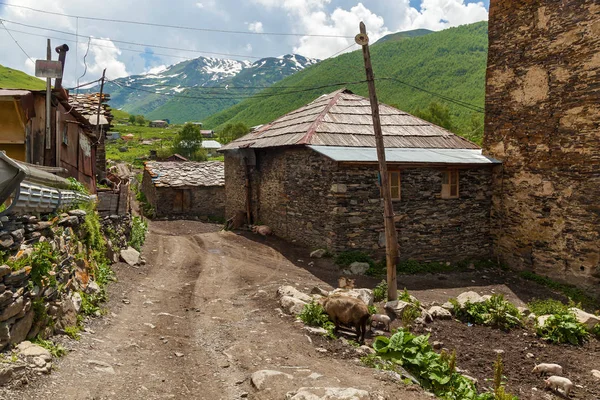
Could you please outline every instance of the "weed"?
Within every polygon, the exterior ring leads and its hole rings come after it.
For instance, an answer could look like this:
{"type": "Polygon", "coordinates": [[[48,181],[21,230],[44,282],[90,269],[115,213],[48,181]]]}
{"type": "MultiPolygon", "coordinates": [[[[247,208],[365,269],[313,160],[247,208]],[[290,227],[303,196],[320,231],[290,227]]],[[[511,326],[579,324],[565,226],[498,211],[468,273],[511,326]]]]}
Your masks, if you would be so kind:
{"type": "Polygon", "coordinates": [[[101,311],[99,306],[102,302],[106,301],[106,294],[103,288],[98,294],[87,294],[83,292],[79,292],[82,299],[81,309],[82,315],[93,316],[97,316],[101,311]]]}
{"type": "Polygon", "coordinates": [[[504,367],[501,355],[498,353],[496,361],[494,364],[494,378],[493,382],[494,400],[518,400],[517,397],[505,392],[505,388],[503,382],[504,378],[503,373],[504,367]]]}
{"type": "Polygon", "coordinates": [[[0,354],[0,363],[14,363],[18,361],[18,357],[16,353],[14,352],[8,356],[1,353],[0,354]]]}
{"type": "Polygon", "coordinates": [[[371,315],[375,314],[379,313],[378,312],[377,308],[373,305],[369,305],[368,308],[369,312],[371,315]]]}
{"type": "Polygon", "coordinates": [[[78,341],[81,337],[79,333],[82,329],[80,326],[68,326],[63,329],[65,334],[70,337],[70,338],[78,341]]]}
{"type": "Polygon", "coordinates": [[[454,298],[450,300],[454,307],[457,318],[465,322],[469,322],[474,324],[491,326],[497,328],[507,331],[522,325],[520,312],[514,305],[504,299],[503,295],[493,295],[490,299],[480,303],[466,303],[462,310],[459,304],[454,298]]]}
{"type": "Polygon", "coordinates": [[[129,245],[134,248],[138,251],[140,251],[143,244],[145,240],[147,229],[147,223],[139,217],[134,216],[132,221],[131,238],[130,237],[129,245]]]}
{"type": "Polygon", "coordinates": [[[41,287],[46,286],[42,283],[46,283],[50,286],[56,287],[57,283],[55,276],[50,274],[59,257],[57,255],[49,243],[45,241],[36,243],[33,247],[33,251],[30,257],[31,268],[31,281],[38,286],[41,287]]]}
{"type": "Polygon", "coordinates": [[[111,281],[115,281],[115,276],[114,272],[109,264],[105,262],[102,262],[97,265],[95,273],[95,279],[98,284],[101,288],[107,285],[111,281]]]}
{"type": "Polygon", "coordinates": [[[589,334],[586,330],[584,325],[578,322],[575,316],[570,313],[565,314],[560,314],[550,315],[542,327],[537,323],[536,330],[537,335],[553,343],[569,343],[573,345],[580,345],[588,339],[589,334]]]}
{"type": "Polygon", "coordinates": [[[527,304],[531,312],[538,316],[545,315],[561,314],[565,314],[569,313],[569,307],[563,303],[557,300],[549,299],[543,300],[536,299],[527,304]]]}
{"type": "Polygon", "coordinates": [[[519,275],[523,278],[537,283],[541,285],[560,292],[574,302],[579,303],[587,310],[594,310],[598,308],[599,304],[598,300],[590,296],[582,290],[573,285],[561,283],[555,281],[547,277],[542,276],[530,271],[522,271],[519,275]]]}
{"type": "Polygon", "coordinates": [[[331,338],[336,338],[333,332],[334,328],[335,328],[334,324],[330,321],[328,316],[321,305],[313,301],[305,305],[302,311],[298,316],[305,324],[310,326],[323,328],[327,330],[327,336],[331,338]]]}
{"type": "Polygon", "coordinates": [[[386,300],[388,288],[387,281],[383,280],[373,289],[374,301],[377,302],[386,300]]]}
{"type": "Polygon", "coordinates": [[[38,337],[31,342],[44,348],[50,352],[53,357],[59,358],[67,354],[67,350],[60,344],[56,344],[49,340],[45,340],[38,337]]]}
{"type": "Polygon", "coordinates": [[[600,339],[600,324],[596,324],[592,329],[591,332],[599,341],[600,339]]]}
{"type": "Polygon", "coordinates": [[[419,308],[413,305],[409,306],[407,306],[404,310],[402,314],[401,320],[402,322],[402,326],[407,328],[412,327],[417,318],[421,316],[421,312],[419,308]]]}
{"type": "Polygon", "coordinates": [[[67,180],[69,181],[69,185],[68,189],[71,190],[87,195],[90,193],[88,191],[84,184],[72,177],[68,177],[67,180]]]}
{"type": "Polygon", "coordinates": [[[346,251],[348,252],[343,252],[338,255],[335,259],[335,264],[341,267],[346,267],[355,262],[366,262],[373,266],[374,262],[373,259],[367,254],[363,252],[357,251],[346,251]]]}

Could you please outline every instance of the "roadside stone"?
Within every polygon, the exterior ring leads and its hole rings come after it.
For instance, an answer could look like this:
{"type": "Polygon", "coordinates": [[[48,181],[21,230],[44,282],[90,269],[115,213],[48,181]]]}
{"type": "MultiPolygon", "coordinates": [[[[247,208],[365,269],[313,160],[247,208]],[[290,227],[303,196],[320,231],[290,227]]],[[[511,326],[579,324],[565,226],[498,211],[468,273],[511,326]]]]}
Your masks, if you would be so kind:
{"type": "Polygon", "coordinates": [[[29,310],[24,317],[15,322],[11,328],[10,333],[10,338],[9,343],[13,345],[17,344],[23,341],[27,338],[27,335],[31,328],[33,323],[34,318],[34,314],[33,310],[29,310]]]}
{"type": "Polygon", "coordinates": [[[121,259],[129,265],[132,266],[138,265],[140,254],[137,250],[130,246],[127,249],[121,250],[120,255],[121,259]]]}
{"type": "Polygon", "coordinates": [[[412,304],[401,300],[394,300],[396,301],[391,301],[386,303],[384,307],[387,310],[395,314],[397,318],[402,319],[403,314],[407,308],[414,307],[412,308],[416,307],[412,304]]]}
{"type": "Polygon", "coordinates": [[[59,220],[58,225],[63,226],[73,227],[79,225],[79,221],[78,217],[74,216],[67,216],[59,220]]]}
{"type": "Polygon", "coordinates": [[[331,292],[331,294],[339,294],[359,299],[369,306],[373,305],[374,300],[374,296],[372,290],[364,288],[354,289],[349,290],[338,288],[331,292]]]}
{"type": "Polygon", "coordinates": [[[467,291],[469,292],[464,292],[460,294],[457,298],[457,300],[461,308],[464,308],[467,303],[471,303],[473,304],[477,303],[481,303],[485,301],[479,294],[473,291],[467,291]]]}
{"type": "Polygon", "coordinates": [[[526,356],[526,358],[531,359],[535,357],[533,353],[527,353],[526,356]]]}
{"type": "Polygon", "coordinates": [[[277,298],[281,298],[285,296],[294,298],[300,300],[304,302],[309,302],[312,300],[310,296],[306,294],[301,292],[292,286],[281,286],[277,291],[277,298]]]}
{"type": "Polygon", "coordinates": [[[4,284],[8,285],[17,286],[18,286],[26,280],[29,276],[31,269],[31,267],[26,267],[16,271],[15,271],[9,274],[4,277],[4,284]]]}
{"type": "Polygon", "coordinates": [[[115,374],[115,372],[113,368],[110,364],[100,361],[94,360],[88,360],[87,363],[92,366],[93,366],[95,370],[106,373],[111,374],[115,374]]]}
{"type": "Polygon", "coordinates": [[[435,319],[452,319],[452,314],[446,309],[442,307],[438,306],[432,306],[428,311],[429,314],[435,319]]]}
{"type": "Polygon", "coordinates": [[[354,388],[321,387],[302,387],[297,390],[286,394],[286,400],[369,400],[370,396],[369,392],[354,388]]]}
{"type": "Polygon", "coordinates": [[[42,368],[46,366],[46,361],[40,357],[34,357],[32,360],[32,365],[33,365],[39,368],[42,368]]]}
{"type": "Polygon", "coordinates": [[[11,273],[11,268],[7,265],[0,265],[0,278],[2,278],[7,275],[11,273]]]}
{"type": "Polygon", "coordinates": [[[578,321],[586,327],[586,329],[591,330],[598,324],[600,324],[600,318],[597,316],[586,312],[576,307],[573,307],[569,309],[575,316],[578,321]]]}
{"type": "Polygon", "coordinates": [[[24,308],[25,304],[23,296],[19,297],[14,301],[6,307],[0,315],[0,321],[5,321],[20,313],[24,308]]]}
{"type": "Polygon", "coordinates": [[[304,307],[307,303],[299,299],[293,297],[287,296],[283,296],[280,300],[281,305],[284,311],[289,314],[298,315],[303,311],[304,307]]]}
{"type": "Polygon", "coordinates": [[[50,352],[42,347],[34,344],[28,341],[22,341],[16,348],[19,355],[24,358],[29,359],[27,358],[39,357],[43,359],[47,362],[53,360],[50,352]]]}
{"type": "Polygon", "coordinates": [[[600,371],[598,370],[591,370],[591,375],[595,378],[599,380],[600,380],[600,371]]]}
{"type": "Polygon", "coordinates": [[[287,374],[279,371],[271,370],[261,370],[254,372],[251,376],[251,382],[254,387],[258,390],[263,390],[274,384],[274,383],[293,379],[292,375],[287,374]]]}
{"type": "Polygon", "coordinates": [[[363,262],[352,262],[344,271],[345,274],[358,275],[362,275],[366,273],[366,272],[370,267],[369,263],[363,262]]]}
{"type": "Polygon", "coordinates": [[[327,252],[327,250],[323,249],[317,249],[310,253],[310,258],[322,258],[327,252]]]}

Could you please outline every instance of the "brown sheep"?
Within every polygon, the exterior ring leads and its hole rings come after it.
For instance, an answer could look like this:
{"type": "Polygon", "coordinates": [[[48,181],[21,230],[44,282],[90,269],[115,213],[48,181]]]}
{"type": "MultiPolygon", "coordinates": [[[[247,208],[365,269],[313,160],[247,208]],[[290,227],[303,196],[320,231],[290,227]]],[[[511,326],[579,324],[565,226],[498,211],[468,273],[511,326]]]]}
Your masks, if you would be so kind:
{"type": "Polygon", "coordinates": [[[355,328],[358,341],[363,344],[367,328],[366,329],[370,315],[367,305],[362,300],[346,296],[338,295],[333,295],[324,299],[323,304],[323,308],[335,325],[335,333],[339,330],[340,324],[355,328]]]}

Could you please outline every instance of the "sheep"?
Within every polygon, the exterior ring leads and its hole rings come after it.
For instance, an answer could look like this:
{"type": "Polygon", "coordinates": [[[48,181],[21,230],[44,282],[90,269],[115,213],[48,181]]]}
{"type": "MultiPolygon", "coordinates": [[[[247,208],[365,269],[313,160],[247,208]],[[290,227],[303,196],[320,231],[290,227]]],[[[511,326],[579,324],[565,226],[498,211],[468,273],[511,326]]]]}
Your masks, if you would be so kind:
{"type": "Polygon", "coordinates": [[[532,373],[538,373],[541,375],[548,374],[561,375],[563,370],[561,366],[557,364],[542,363],[537,365],[533,368],[532,373]]]}
{"type": "Polygon", "coordinates": [[[339,330],[341,324],[355,328],[358,341],[363,344],[365,336],[367,323],[370,317],[370,314],[367,306],[362,300],[346,296],[336,295],[327,297],[323,301],[323,308],[335,325],[334,333],[339,330]]]}
{"type": "Polygon", "coordinates": [[[378,326],[383,323],[384,329],[386,329],[389,333],[390,329],[390,325],[391,319],[388,315],[382,314],[375,314],[371,316],[371,327],[372,329],[373,325],[374,322],[376,326],[378,326]]]}
{"type": "Polygon", "coordinates": [[[563,377],[557,376],[551,376],[545,380],[545,387],[553,390],[557,390],[558,388],[562,388],[566,397],[568,397],[571,390],[574,384],[568,379],[563,377]]]}
{"type": "Polygon", "coordinates": [[[269,235],[272,235],[272,230],[269,226],[263,225],[255,225],[253,226],[252,227],[252,232],[256,234],[259,234],[265,237],[269,235]]]}

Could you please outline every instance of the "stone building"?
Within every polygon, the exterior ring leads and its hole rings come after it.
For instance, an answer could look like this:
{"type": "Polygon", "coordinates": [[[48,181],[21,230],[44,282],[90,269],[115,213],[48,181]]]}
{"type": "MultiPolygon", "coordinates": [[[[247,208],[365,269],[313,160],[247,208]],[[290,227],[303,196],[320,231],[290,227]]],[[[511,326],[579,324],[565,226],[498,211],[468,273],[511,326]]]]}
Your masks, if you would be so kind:
{"type": "Polygon", "coordinates": [[[219,220],[223,220],[225,207],[224,170],[224,164],[218,161],[202,162],[155,162],[147,161],[145,165],[142,183],[142,191],[153,208],[156,217],[184,217],[195,216],[219,220]]]}
{"type": "MultiPolygon", "coordinates": [[[[277,236],[312,248],[325,247],[335,252],[358,249],[376,253],[383,252],[384,245],[383,208],[378,177],[377,160],[369,100],[344,89],[321,97],[311,103],[276,120],[221,148],[225,155],[225,172],[226,216],[230,217],[241,211],[252,214],[253,221],[269,225],[277,236]]],[[[478,146],[439,127],[389,106],[381,105],[381,115],[387,159],[402,259],[415,259],[425,261],[442,261],[489,257],[491,253],[490,224],[492,166],[498,161],[483,156],[478,146]]]]}
{"type": "Polygon", "coordinates": [[[495,175],[492,221],[495,254],[512,267],[531,270],[555,278],[582,284],[597,284],[600,273],[600,95],[598,83],[600,79],[600,3],[595,0],[570,0],[558,1],[543,0],[534,2],[512,1],[491,1],[489,24],[489,57],[487,75],[485,146],[486,153],[503,161],[503,167],[495,175]]]}

